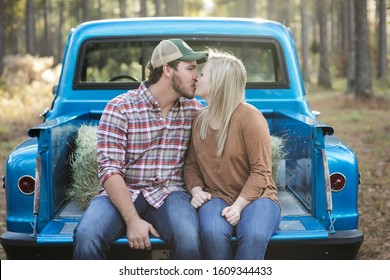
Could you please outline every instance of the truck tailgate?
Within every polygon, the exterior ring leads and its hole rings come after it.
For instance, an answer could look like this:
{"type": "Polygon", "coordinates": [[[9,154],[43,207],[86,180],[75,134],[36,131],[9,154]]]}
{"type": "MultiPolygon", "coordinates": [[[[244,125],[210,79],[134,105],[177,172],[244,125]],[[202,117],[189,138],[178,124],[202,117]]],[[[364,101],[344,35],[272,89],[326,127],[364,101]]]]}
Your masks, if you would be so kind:
{"type": "MultiPolygon", "coordinates": [[[[279,199],[282,205],[282,221],[276,233],[272,236],[271,241],[275,240],[280,241],[287,240],[285,241],[316,239],[327,239],[329,234],[327,229],[325,229],[317,219],[313,218],[301,204],[294,197],[290,192],[283,190],[279,192],[279,199]]],[[[83,210],[75,202],[71,201],[66,204],[54,219],[51,220],[46,226],[37,236],[37,241],[39,244],[60,243],[73,243],[73,230],[77,224],[83,212],[83,210]]],[[[152,242],[155,247],[164,247],[164,242],[157,238],[151,238],[152,242]]],[[[116,241],[117,244],[127,244],[127,240],[125,236],[116,241]]]]}

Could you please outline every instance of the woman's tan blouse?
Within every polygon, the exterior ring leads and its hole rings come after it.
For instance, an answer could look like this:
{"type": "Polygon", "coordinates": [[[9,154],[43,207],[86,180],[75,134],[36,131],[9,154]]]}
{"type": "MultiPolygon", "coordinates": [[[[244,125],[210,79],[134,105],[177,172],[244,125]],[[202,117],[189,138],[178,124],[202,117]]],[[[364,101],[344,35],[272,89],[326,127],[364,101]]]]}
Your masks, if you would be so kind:
{"type": "Polygon", "coordinates": [[[200,140],[199,129],[199,124],[192,128],[192,135],[187,157],[184,168],[184,174],[186,183],[189,191],[196,186],[200,186],[214,197],[219,197],[231,204],[240,196],[249,201],[252,201],[260,197],[269,198],[280,204],[277,198],[277,189],[272,177],[272,164],[270,134],[268,124],[262,113],[258,111],[255,107],[246,103],[242,103],[237,107],[232,116],[228,134],[223,153],[220,157],[216,157],[217,146],[216,142],[217,131],[210,128],[205,140],[200,140]]]}

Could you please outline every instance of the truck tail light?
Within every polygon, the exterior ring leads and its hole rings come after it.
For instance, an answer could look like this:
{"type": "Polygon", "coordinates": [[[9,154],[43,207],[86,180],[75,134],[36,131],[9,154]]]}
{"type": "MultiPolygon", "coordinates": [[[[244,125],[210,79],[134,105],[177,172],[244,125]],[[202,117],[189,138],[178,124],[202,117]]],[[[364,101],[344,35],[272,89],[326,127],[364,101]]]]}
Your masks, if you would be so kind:
{"type": "Polygon", "coordinates": [[[340,173],[334,173],[330,175],[331,188],[333,192],[338,192],[342,190],[345,187],[346,183],[346,179],[344,175],[340,173]]]}
{"type": "Polygon", "coordinates": [[[18,187],[20,191],[24,194],[29,195],[33,194],[35,190],[35,178],[34,178],[31,176],[26,175],[21,177],[20,177],[18,181],[18,187]]]}

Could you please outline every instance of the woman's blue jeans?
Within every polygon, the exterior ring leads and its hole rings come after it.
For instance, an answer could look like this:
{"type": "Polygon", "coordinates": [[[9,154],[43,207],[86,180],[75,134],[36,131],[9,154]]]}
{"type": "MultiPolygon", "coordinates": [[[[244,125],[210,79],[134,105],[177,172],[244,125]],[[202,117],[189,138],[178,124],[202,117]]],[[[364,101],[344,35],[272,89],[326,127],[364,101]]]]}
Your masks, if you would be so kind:
{"type": "MultiPolygon", "coordinates": [[[[188,193],[177,191],[173,191],[165,200],[162,206],[156,209],[149,205],[142,195],[139,195],[134,204],[141,218],[152,224],[159,234],[161,239],[165,241],[170,248],[170,259],[202,259],[199,226],[199,222],[197,213],[190,203],[190,197],[188,193]]],[[[83,215],[78,225],[74,231],[74,236],[73,259],[106,259],[111,244],[118,238],[126,234],[126,226],[120,214],[107,196],[96,196],[83,215]]]]}
{"type": "Polygon", "coordinates": [[[229,259],[254,260],[263,259],[266,251],[269,240],[279,226],[281,219],[281,213],[278,204],[272,200],[267,198],[260,198],[252,202],[242,210],[240,221],[235,227],[231,226],[221,214],[223,209],[229,205],[221,198],[213,198],[199,208],[199,216],[201,232],[201,240],[203,249],[204,257],[208,259],[220,260],[229,259]],[[233,256],[231,241],[234,229],[238,240],[238,247],[235,256],[233,256]]]}

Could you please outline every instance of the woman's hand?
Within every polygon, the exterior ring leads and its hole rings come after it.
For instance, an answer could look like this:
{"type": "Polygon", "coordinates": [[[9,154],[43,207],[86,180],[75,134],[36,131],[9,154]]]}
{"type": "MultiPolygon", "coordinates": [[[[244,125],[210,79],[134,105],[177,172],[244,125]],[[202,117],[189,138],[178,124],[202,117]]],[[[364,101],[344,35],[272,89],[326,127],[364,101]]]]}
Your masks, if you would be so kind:
{"type": "Polygon", "coordinates": [[[251,202],[239,196],[235,202],[230,206],[224,208],[222,211],[221,215],[233,226],[237,225],[240,220],[240,217],[242,210],[251,202]]]}
{"type": "Polygon", "coordinates": [[[203,191],[202,187],[198,186],[191,189],[191,193],[192,197],[191,204],[194,208],[198,208],[202,206],[203,204],[211,199],[211,194],[207,192],[203,191]]]}
{"type": "Polygon", "coordinates": [[[237,225],[240,220],[241,209],[236,205],[233,204],[233,205],[226,207],[222,210],[222,216],[233,226],[237,225]]]}

